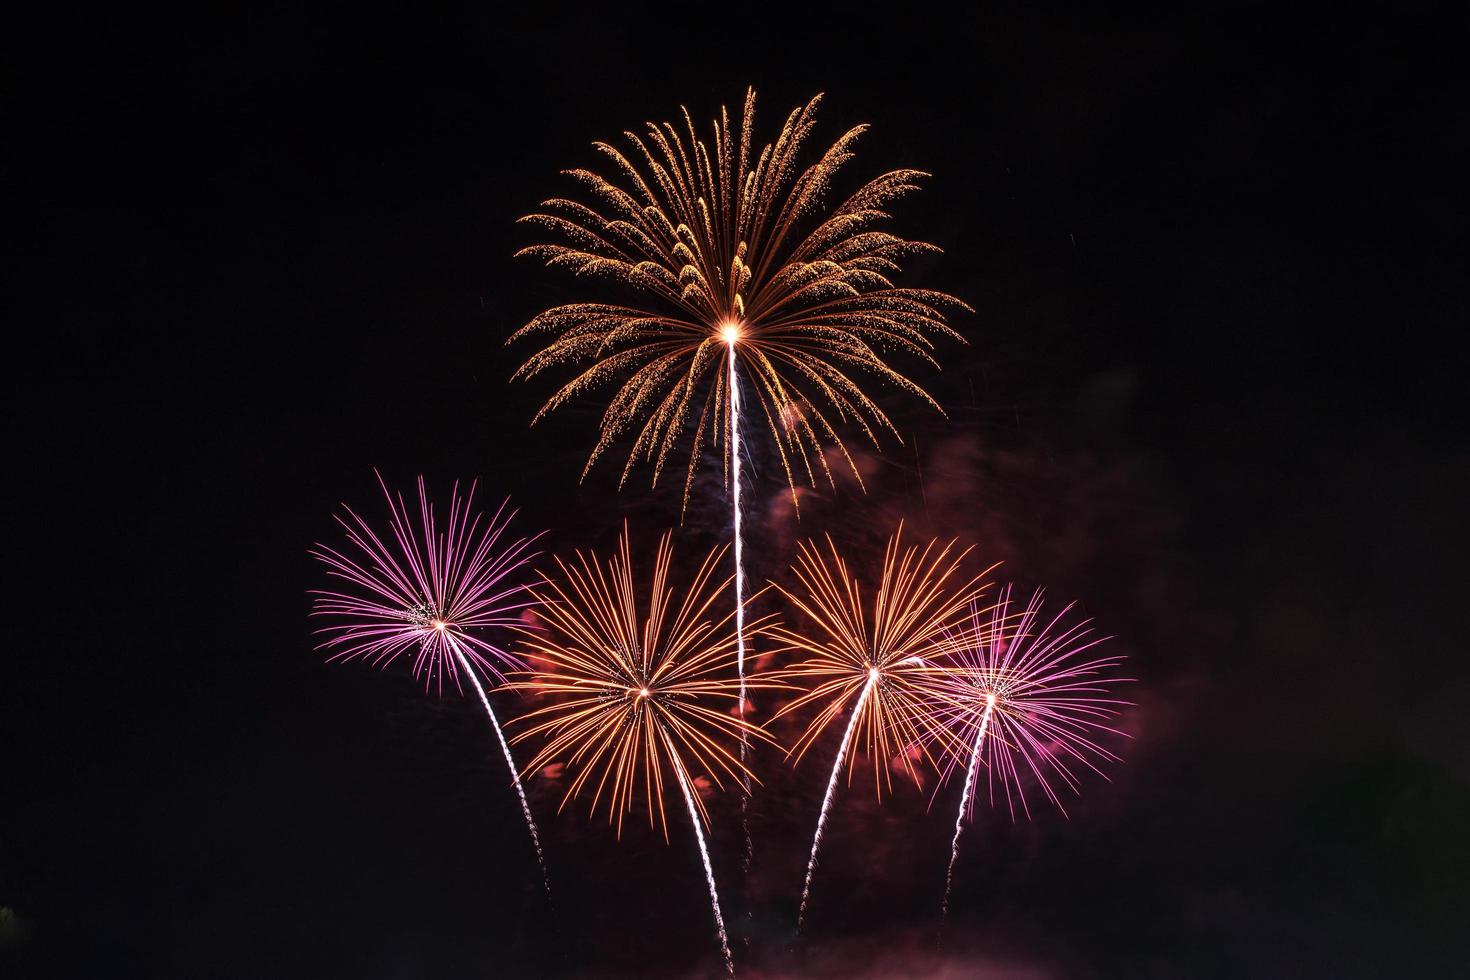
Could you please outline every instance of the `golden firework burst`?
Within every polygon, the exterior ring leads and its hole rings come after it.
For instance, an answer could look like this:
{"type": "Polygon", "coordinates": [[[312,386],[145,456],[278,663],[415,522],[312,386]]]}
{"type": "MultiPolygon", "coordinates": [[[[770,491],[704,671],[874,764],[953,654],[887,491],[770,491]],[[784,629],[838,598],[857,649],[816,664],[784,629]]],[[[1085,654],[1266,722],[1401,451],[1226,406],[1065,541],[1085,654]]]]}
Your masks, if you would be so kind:
{"type": "Polygon", "coordinates": [[[703,445],[722,445],[728,471],[738,363],[775,443],[794,497],[798,468],[814,486],[819,476],[834,481],[823,447],[835,447],[862,483],[838,427],[855,423],[877,446],[880,429],[902,437],[864,386],[875,380],[906,390],[942,411],[928,392],[888,362],[895,351],[932,364],[936,338],[964,339],[946,322],[949,311],[970,309],[949,293],[895,286],[902,259],[938,249],[879,229],[891,203],[916,189],[923,172],[906,168],[884,173],[832,207],[828,192],[867,125],[850,129],[810,165],[801,165],[821,95],[791,112],[773,143],[755,148],[755,93],[750,90],[737,132],[723,108],[708,140],[700,139],[687,108],[680,123],[648,123],[645,135],[625,133],[631,151],[596,142],[615,170],[613,180],[584,169],[566,171],[582,185],[591,203],[555,197],[521,220],[538,226],[558,241],[533,245],[518,252],[580,275],[611,277],[639,298],[629,304],[595,301],[557,306],[538,315],[510,338],[549,334],[550,341],[515,373],[525,379],[555,367],[575,364],[578,372],[541,407],[536,420],[590,389],[615,384],[584,474],[622,436],[633,438],[621,482],[639,461],[651,462],[655,484],[685,432],[693,426],[684,490],[685,505],[703,445]]]}

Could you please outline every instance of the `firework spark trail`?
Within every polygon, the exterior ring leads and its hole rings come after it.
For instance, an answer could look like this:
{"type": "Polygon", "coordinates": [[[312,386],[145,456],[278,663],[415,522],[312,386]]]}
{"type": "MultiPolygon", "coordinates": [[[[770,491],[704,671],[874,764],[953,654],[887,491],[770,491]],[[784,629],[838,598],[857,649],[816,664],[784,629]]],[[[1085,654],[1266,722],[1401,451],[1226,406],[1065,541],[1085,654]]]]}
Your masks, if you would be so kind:
{"type": "Polygon", "coordinates": [[[675,766],[675,772],[681,788],[697,841],[703,865],[718,936],[728,976],[735,977],[733,962],[711,862],[699,815],[694,802],[693,793],[682,767],[675,766]]]}
{"type": "Polygon", "coordinates": [[[551,891],[548,871],[537,828],[522,782],[509,745],[485,692],[474,670],[454,637],[449,635],[448,642],[463,671],[469,678],[490,721],[507,763],[543,876],[543,883],[548,896],[551,891]]]}
{"type": "MultiPolygon", "coordinates": [[[[728,387],[730,403],[730,438],[732,469],[733,548],[735,568],[737,668],[739,681],[739,712],[741,719],[745,720],[747,695],[745,668],[746,648],[744,630],[745,620],[743,546],[741,500],[740,430],[741,410],[736,368],[736,335],[732,334],[728,342],[728,387]]],[[[753,858],[753,841],[749,830],[748,809],[751,788],[749,778],[745,776],[742,780],[741,817],[743,839],[742,870],[748,872],[753,858]]],[[[742,764],[748,764],[749,739],[747,734],[741,730],[740,757],[742,764]]]]}
{"type": "Polygon", "coordinates": [[[947,870],[945,888],[941,908],[942,918],[947,913],[952,884],[954,867],[959,853],[959,844],[964,822],[964,817],[974,788],[977,769],[983,745],[995,704],[993,694],[988,700],[973,746],[959,805],[952,844],[951,856],[947,870]]]}
{"type": "Polygon", "coordinates": [[[812,880],[824,829],[828,817],[842,767],[858,720],[861,716],[865,702],[880,677],[876,667],[869,670],[869,678],[854,706],[850,720],[843,737],[832,769],[818,820],[805,878],[796,928],[801,929],[806,909],[812,880]]]}
{"type": "MultiPolygon", "coordinates": [[[[745,677],[744,601],[743,596],[744,580],[741,497],[740,436],[741,403],[737,383],[735,343],[731,341],[729,345],[728,374],[730,405],[730,430],[732,465],[732,500],[735,573],[737,662],[740,684],[740,713],[744,718],[746,690],[745,677]]],[[[742,737],[742,758],[749,740],[742,737]]]]}

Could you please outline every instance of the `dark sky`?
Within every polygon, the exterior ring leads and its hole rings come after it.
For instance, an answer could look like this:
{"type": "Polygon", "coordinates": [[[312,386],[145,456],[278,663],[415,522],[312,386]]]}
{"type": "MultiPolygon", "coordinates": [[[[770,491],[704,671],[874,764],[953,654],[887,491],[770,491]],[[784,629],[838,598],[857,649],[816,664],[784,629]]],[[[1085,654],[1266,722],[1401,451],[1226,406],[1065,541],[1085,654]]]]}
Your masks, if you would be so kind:
{"type": "MultiPolygon", "coordinates": [[[[669,490],[617,489],[615,466],[576,483],[597,416],[591,404],[528,430],[545,385],[507,383],[521,356],[502,341],[536,310],[571,296],[568,280],[510,256],[530,239],[512,220],[568,186],[558,170],[595,163],[590,144],[687,105],[699,120],[756,85],[766,122],[823,90],[822,137],[870,121],[853,173],[910,165],[935,174],[896,225],[946,250],[914,266],[908,281],[960,293],[976,310],[927,382],[950,416],[892,399],[909,440],[870,458],[869,490],[817,494],[792,525],[769,465],[752,489],[752,560],[774,577],[795,537],[829,531],[862,555],[903,516],[923,534],[961,535],[1018,582],[1077,600],[1131,659],[1126,761],[1061,814],[982,814],[961,860],[949,928],[936,930],[949,816],[912,788],[878,806],[865,783],[842,795],[803,938],[790,929],[825,763],[790,770],[768,753],[752,815],[757,867],[741,882],[731,800],[713,802],[716,858],[745,976],[1433,976],[1464,972],[1470,874],[1470,679],[1461,624],[1467,456],[1461,408],[1466,219],[1456,145],[1463,137],[1464,10],[1400,5],[1349,13],[1332,4],[1183,4],[1079,14],[991,4],[964,19],[905,3],[877,12],[728,5],[663,12],[537,4],[510,16],[485,3],[453,14],[260,4],[238,15],[53,10],[45,23],[8,31],[4,92],[8,311],[7,639],[0,702],[0,975],[238,977],[701,976],[717,968],[700,874],[687,838],[612,832],[533,783],[559,899],[548,908],[484,720],[467,701],[425,697],[406,676],[320,663],[306,616],[318,573],[306,553],[343,500],[377,513],[373,466],[398,485],[480,477],[492,497],[510,494],[553,551],[609,546],[624,516],[647,538],[679,517],[669,490]]],[[[692,552],[722,534],[718,508],[694,511],[679,536],[692,552]]]]}

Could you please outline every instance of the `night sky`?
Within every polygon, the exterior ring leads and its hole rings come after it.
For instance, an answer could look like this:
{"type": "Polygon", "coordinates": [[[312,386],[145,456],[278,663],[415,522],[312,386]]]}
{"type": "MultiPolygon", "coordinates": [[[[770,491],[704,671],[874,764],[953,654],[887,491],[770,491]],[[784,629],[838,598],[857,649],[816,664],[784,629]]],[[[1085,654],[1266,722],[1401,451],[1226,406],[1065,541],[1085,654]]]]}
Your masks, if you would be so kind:
{"type": "MultiPolygon", "coordinates": [[[[896,229],[946,250],[911,264],[904,283],[954,291],[972,304],[937,373],[909,363],[949,415],[889,392],[881,397],[906,434],[860,456],[869,484],[811,493],[793,519],[774,462],[756,446],[748,545],[758,578],[779,577],[796,539],[829,531],[856,555],[875,555],[899,518],[919,535],[960,536],[1009,580],[1078,602],[1130,659],[1124,763],[1029,822],[982,810],[961,854],[951,920],[941,933],[937,909],[956,792],[902,787],[880,807],[861,778],[839,797],[805,935],[791,928],[832,740],[793,772],[774,751],[758,756],[754,871],[742,881],[734,797],[711,798],[715,856],[742,977],[1461,976],[1470,960],[1470,680],[1462,618],[1469,460],[1461,411],[1466,252],[1461,176],[1463,9],[1230,3],[1052,14],[996,3],[963,20],[911,3],[876,12],[729,5],[664,12],[535,4],[511,15],[482,3],[452,14],[259,4],[241,15],[53,9],[45,22],[8,31],[3,102],[7,212],[7,626],[0,708],[0,977],[696,977],[720,972],[700,869],[682,823],[670,841],[632,821],[622,838],[532,779],[558,901],[549,907],[492,737],[471,701],[426,696],[405,671],[323,664],[306,615],[321,575],[307,554],[343,501],[381,517],[373,467],[395,485],[480,478],[489,500],[509,494],[552,552],[611,547],[625,517],[643,541],[679,521],[677,479],[650,492],[644,470],[619,493],[616,462],[577,482],[599,417],[595,398],[528,429],[552,382],[509,383],[529,348],[503,344],[534,312],[577,295],[574,281],[511,254],[534,237],[513,219],[572,186],[559,170],[598,162],[590,144],[688,108],[701,121],[756,86],[765,131],[812,93],[826,91],[817,142],[869,121],[850,178],[911,166],[935,175],[897,210],[896,229]]],[[[717,482],[676,534],[691,555],[727,533],[717,482]]]]}

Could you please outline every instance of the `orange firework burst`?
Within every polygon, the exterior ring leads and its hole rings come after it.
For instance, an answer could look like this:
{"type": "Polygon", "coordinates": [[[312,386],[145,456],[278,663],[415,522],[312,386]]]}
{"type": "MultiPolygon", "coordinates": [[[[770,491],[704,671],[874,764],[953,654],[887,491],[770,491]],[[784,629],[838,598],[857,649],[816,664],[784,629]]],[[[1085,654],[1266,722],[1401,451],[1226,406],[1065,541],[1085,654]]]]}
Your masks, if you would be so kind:
{"type": "MultiPolygon", "coordinates": [[[[510,687],[558,699],[516,720],[529,726],[514,741],[543,736],[547,741],[525,769],[531,773],[563,757],[575,773],[561,803],[562,808],[591,783],[593,814],[604,804],[619,830],[639,791],[647,798],[650,826],[657,815],[667,836],[663,799],[665,775],[670,769],[683,781],[704,773],[717,784],[754,776],[725,743],[744,734],[770,741],[764,730],[733,713],[739,698],[733,611],[714,621],[710,609],[729,580],[714,582],[713,574],[725,547],[709,552],[679,599],[669,581],[673,551],[669,532],[660,540],[650,589],[645,598],[637,595],[626,527],[616,555],[603,566],[595,554],[577,553],[573,561],[556,560],[562,576],[535,589],[545,630],[527,635],[520,650],[535,671],[510,687]]],[[[769,628],[770,616],[747,623],[748,635],[759,635],[769,628]]],[[[779,686],[769,681],[747,681],[746,687],[779,686]]],[[[695,799],[702,820],[708,820],[702,803],[695,799]]]]}
{"type": "MultiPolygon", "coordinates": [[[[578,552],[573,562],[557,560],[563,582],[550,581],[535,591],[546,630],[530,634],[523,647],[535,673],[510,686],[559,698],[517,720],[531,726],[516,739],[543,736],[548,740],[526,768],[530,773],[564,756],[574,774],[560,805],[564,806],[595,779],[591,812],[605,799],[610,821],[615,817],[619,833],[641,785],[652,827],[656,813],[668,839],[663,790],[667,771],[673,772],[697,839],[725,966],[733,976],[733,966],[704,832],[709,817],[693,784],[701,771],[723,789],[722,775],[738,783],[754,778],[746,763],[725,744],[749,736],[771,741],[764,731],[732,711],[746,688],[782,686],[776,681],[747,681],[734,672],[738,653],[733,611],[712,622],[709,610],[729,581],[711,581],[725,548],[710,551],[678,601],[668,579],[673,556],[670,532],[661,537],[648,596],[640,601],[635,586],[626,525],[616,554],[604,567],[595,556],[578,552]],[[729,701],[729,711],[710,705],[729,701]]],[[[747,623],[747,636],[760,636],[770,625],[769,617],[747,623]]]]}
{"type": "MultiPolygon", "coordinates": [[[[588,170],[567,171],[584,186],[592,205],[559,197],[542,203],[543,212],[522,218],[560,238],[519,252],[578,273],[608,275],[644,297],[633,305],[586,301],[543,311],[511,337],[550,333],[552,340],[520,368],[516,377],[528,377],[566,363],[581,370],[544,404],[537,420],[584,390],[617,380],[588,468],[623,434],[635,433],[622,480],[639,460],[652,462],[655,483],[686,428],[694,426],[684,491],[686,504],[700,451],[707,439],[718,445],[739,415],[737,362],[754,391],[794,494],[797,466],[814,485],[818,471],[833,481],[821,448],[835,445],[858,475],[835,424],[854,421],[876,445],[879,429],[898,430],[862,386],[872,378],[907,390],[939,409],[924,389],[888,363],[889,352],[903,352],[937,366],[932,352],[938,336],[964,341],[945,321],[948,311],[969,308],[948,293],[894,286],[901,259],[938,249],[879,230],[889,204],[916,189],[920,170],[895,170],[872,180],[834,207],[826,203],[830,187],[867,125],[853,127],[807,167],[799,163],[821,95],[789,114],[775,142],[756,150],[754,142],[754,90],[750,90],[737,133],[725,109],[713,123],[711,141],[700,140],[686,108],[681,123],[648,123],[645,137],[626,132],[630,153],[596,142],[616,170],[613,181],[588,170]]],[[[723,444],[728,468],[732,438],[723,444]]]]}
{"type": "Polygon", "coordinates": [[[878,585],[869,610],[856,579],[828,535],[826,552],[803,541],[793,571],[801,587],[799,592],[776,586],[817,627],[811,636],[776,627],[775,636],[809,656],[780,672],[810,689],[781,710],[777,717],[815,703],[825,703],[789,751],[798,761],[852,702],[850,715],[832,768],[817,825],[802,896],[800,917],[804,915],[822,836],[838,782],[855,735],[872,760],[878,792],[891,785],[890,759],[896,755],[916,779],[907,748],[924,745],[926,733],[919,727],[928,714],[925,680],[934,669],[931,661],[954,645],[954,633],[987,586],[978,575],[965,581],[959,568],[972,549],[956,550],[954,542],[903,547],[901,525],[888,542],[878,585]]]}
{"type": "MultiPolygon", "coordinates": [[[[738,780],[754,775],[724,744],[744,734],[770,741],[763,729],[709,703],[727,701],[733,711],[739,700],[739,679],[735,675],[734,611],[711,621],[710,608],[730,581],[714,582],[714,570],[725,552],[723,546],[707,554],[678,603],[668,575],[673,558],[672,534],[663,533],[647,598],[637,595],[626,527],[605,570],[595,554],[576,553],[575,561],[556,560],[563,576],[533,590],[546,628],[522,640],[522,652],[535,671],[510,687],[557,697],[557,701],[515,720],[532,725],[513,741],[543,736],[547,741],[526,767],[528,774],[564,756],[576,774],[562,799],[562,808],[592,782],[592,814],[604,803],[619,832],[640,785],[647,797],[650,827],[656,814],[668,836],[662,803],[665,765],[687,780],[702,771],[723,788],[722,776],[738,780]]],[[[769,627],[770,616],[747,623],[747,631],[756,636],[769,627]]],[[[701,820],[708,821],[703,802],[696,800],[701,820]]],[[[776,686],[776,682],[748,682],[746,686],[776,686]]]]}
{"type": "Polygon", "coordinates": [[[773,630],[784,642],[809,655],[780,672],[809,689],[781,710],[780,716],[816,702],[826,702],[789,751],[799,761],[856,694],[860,699],[854,715],[859,740],[871,757],[879,790],[892,784],[887,760],[899,754],[910,769],[905,746],[927,742],[916,722],[927,714],[925,680],[934,672],[933,659],[953,646],[955,627],[968,615],[970,606],[989,585],[976,576],[960,583],[959,567],[972,549],[957,550],[954,543],[902,546],[902,527],[889,540],[870,615],[859,584],[828,535],[826,554],[808,542],[802,542],[793,571],[802,588],[800,593],[777,586],[818,628],[810,635],[777,627],[773,630]]]}

